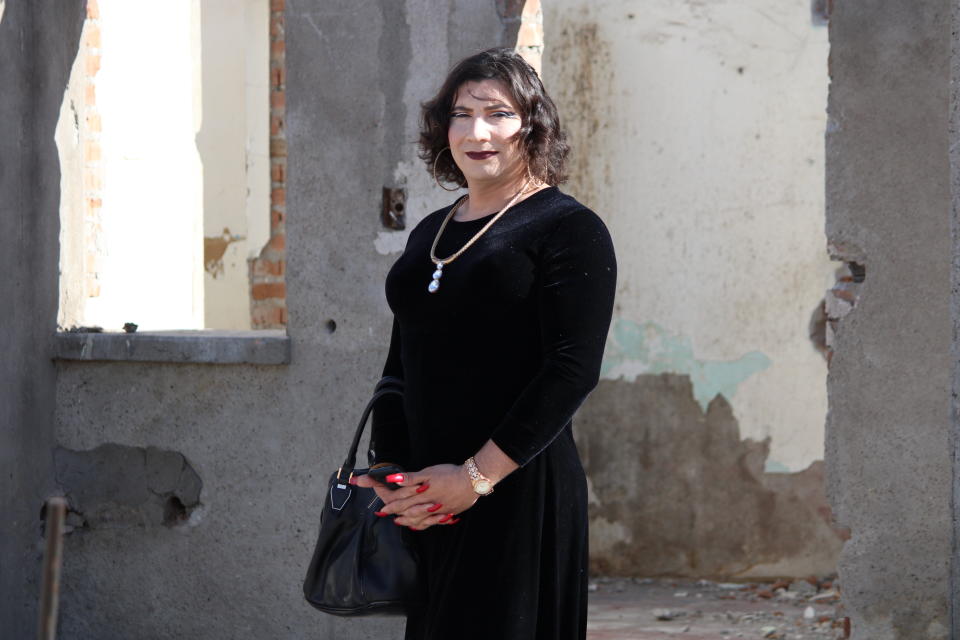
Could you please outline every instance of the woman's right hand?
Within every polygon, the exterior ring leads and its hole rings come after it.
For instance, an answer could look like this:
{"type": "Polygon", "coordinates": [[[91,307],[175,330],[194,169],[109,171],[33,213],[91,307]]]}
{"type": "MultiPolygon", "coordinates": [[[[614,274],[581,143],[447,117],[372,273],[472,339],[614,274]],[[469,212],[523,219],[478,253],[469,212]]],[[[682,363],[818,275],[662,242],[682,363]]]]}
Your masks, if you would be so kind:
{"type": "Polygon", "coordinates": [[[454,516],[470,508],[479,497],[473,490],[461,465],[446,464],[427,468],[419,472],[403,471],[400,488],[393,490],[366,475],[353,477],[357,486],[372,488],[385,503],[378,515],[395,515],[394,523],[419,531],[438,524],[450,525],[460,521],[454,516]]]}
{"type": "Polygon", "coordinates": [[[398,500],[411,498],[418,495],[416,486],[404,487],[392,489],[365,474],[358,476],[354,476],[351,480],[351,484],[361,487],[374,489],[378,497],[383,501],[385,506],[391,502],[398,500]]]}

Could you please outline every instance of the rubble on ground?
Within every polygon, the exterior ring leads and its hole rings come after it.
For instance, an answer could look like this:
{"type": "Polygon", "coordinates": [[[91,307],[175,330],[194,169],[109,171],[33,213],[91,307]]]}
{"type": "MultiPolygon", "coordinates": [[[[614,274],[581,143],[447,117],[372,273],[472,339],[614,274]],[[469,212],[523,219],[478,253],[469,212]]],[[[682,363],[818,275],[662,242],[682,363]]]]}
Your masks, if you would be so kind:
{"type": "Polygon", "coordinates": [[[843,613],[840,601],[841,590],[835,576],[811,577],[800,580],[744,583],[633,578],[596,578],[590,581],[590,614],[588,618],[588,640],[639,640],[668,637],[678,639],[735,638],[747,640],[840,640],[849,637],[849,623],[843,613]]]}

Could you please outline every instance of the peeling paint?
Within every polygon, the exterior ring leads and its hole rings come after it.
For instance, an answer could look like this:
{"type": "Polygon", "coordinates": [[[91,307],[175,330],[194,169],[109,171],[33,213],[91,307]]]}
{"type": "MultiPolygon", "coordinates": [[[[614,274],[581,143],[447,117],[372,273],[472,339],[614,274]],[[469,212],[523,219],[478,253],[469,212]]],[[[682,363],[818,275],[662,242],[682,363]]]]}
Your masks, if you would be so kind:
{"type": "Polygon", "coordinates": [[[246,239],[247,237],[230,233],[230,228],[224,228],[222,234],[215,236],[208,236],[204,237],[204,260],[205,270],[214,278],[224,274],[224,270],[223,257],[230,244],[246,239]]]}
{"type": "Polygon", "coordinates": [[[791,473],[790,468],[778,461],[768,459],[765,461],[764,470],[765,473],[791,473]]]}
{"type": "Polygon", "coordinates": [[[638,375],[669,373],[688,375],[693,385],[694,396],[702,410],[706,411],[711,400],[719,394],[731,402],[739,385],[752,375],[769,367],[773,361],[760,351],[750,351],[734,361],[720,361],[698,360],[694,355],[690,339],[686,337],[673,335],[661,326],[651,322],[640,324],[620,318],[615,321],[607,346],[601,370],[601,377],[607,379],[621,378],[632,382],[638,375]]]}
{"type": "Polygon", "coordinates": [[[820,460],[797,472],[766,472],[771,440],[744,439],[730,403],[719,394],[704,412],[694,398],[690,376],[664,373],[640,375],[633,381],[601,380],[578,413],[573,430],[589,482],[591,570],[600,575],[688,576],[693,577],[746,577],[799,576],[830,573],[836,567],[836,558],[849,532],[835,528],[824,490],[824,464],[820,460]]]}

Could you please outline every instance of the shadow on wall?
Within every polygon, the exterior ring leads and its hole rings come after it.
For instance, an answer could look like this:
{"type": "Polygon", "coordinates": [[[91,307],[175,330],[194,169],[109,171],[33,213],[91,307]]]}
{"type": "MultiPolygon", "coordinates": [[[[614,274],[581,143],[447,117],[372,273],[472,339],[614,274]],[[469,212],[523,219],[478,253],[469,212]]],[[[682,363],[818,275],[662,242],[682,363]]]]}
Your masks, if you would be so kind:
{"type": "Polygon", "coordinates": [[[576,436],[590,484],[591,571],[598,575],[736,578],[795,577],[833,573],[846,532],[832,527],[832,516],[824,494],[824,468],[821,460],[796,473],[764,473],[770,441],[742,440],[730,405],[722,395],[715,396],[704,411],[696,399],[689,375],[662,374],[637,376],[636,381],[602,380],[581,409],[576,420],[576,436]]]}

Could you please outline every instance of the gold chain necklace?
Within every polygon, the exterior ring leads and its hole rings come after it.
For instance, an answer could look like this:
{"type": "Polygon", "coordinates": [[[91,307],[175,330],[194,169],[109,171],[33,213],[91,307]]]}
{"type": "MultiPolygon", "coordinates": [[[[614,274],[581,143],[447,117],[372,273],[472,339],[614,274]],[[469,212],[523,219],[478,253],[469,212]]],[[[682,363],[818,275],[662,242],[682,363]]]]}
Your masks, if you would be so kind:
{"type": "Polygon", "coordinates": [[[439,290],[444,265],[449,264],[461,255],[471,246],[527,191],[530,181],[527,181],[506,205],[478,232],[459,250],[447,258],[441,259],[436,257],[435,252],[441,236],[447,225],[463,202],[467,201],[468,195],[466,195],[456,202],[442,223],[430,249],[430,260],[437,266],[432,276],[432,280],[428,286],[428,291],[433,294],[439,290]]]}

